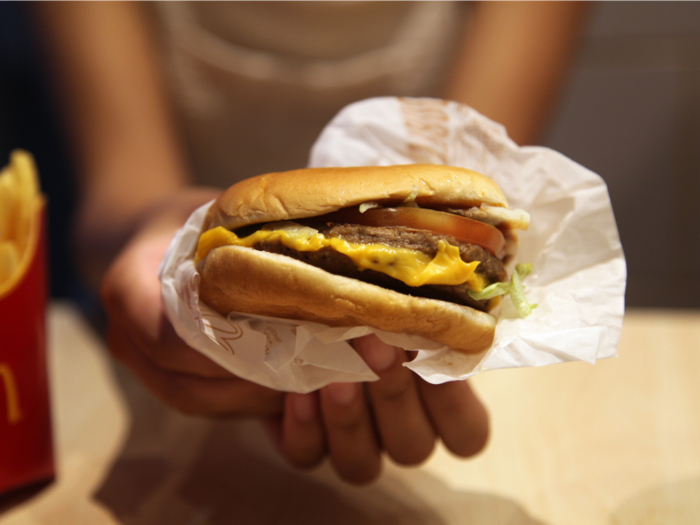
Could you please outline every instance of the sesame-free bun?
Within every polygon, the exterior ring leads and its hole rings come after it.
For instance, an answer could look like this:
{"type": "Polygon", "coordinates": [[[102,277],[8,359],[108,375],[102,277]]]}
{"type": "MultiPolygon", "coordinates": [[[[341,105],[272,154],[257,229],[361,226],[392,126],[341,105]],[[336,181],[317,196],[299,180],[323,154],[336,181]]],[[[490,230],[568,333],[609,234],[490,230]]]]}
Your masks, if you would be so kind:
{"type": "Polygon", "coordinates": [[[492,315],[448,302],[405,295],[354,279],[336,275],[286,256],[235,246],[223,246],[211,251],[200,265],[201,280],[199,293],[202,300],[224,316],[233,311],[284,318],[316,322],[332,326],[369,326],[386,331],[419,335],[446,345],[453,349],[467,353],[477,353],[490,347],[494,336],[496,320],[492,315]]]}
{"type": "Polygon", "coordinates": [[[333,168],[312,168],[262,175],[241,181],[221,194],[205,219],[204,230],[218,226],[233,230],[252,224],[311,217],[321,215],[367,202],[381,202],[399,204],[416,191],[416,202],[423,207],[440,206],[466,208],[486,204],[497,207],[507,207],[507,201],[500,189],[491,179],[479,173],[466,169],[441,165],[413,164],[409,165],[333,168]]]}

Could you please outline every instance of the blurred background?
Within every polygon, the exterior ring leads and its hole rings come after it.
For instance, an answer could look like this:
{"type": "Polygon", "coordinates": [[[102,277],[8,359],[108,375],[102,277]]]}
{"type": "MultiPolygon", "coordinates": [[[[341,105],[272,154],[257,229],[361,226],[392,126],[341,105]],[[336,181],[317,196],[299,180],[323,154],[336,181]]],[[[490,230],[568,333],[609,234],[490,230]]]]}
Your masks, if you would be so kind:
{"type": "Polygon", "coordinates": [[[65,297],[76,293],[76,280],[70,254],[70,224],[76,200],[73,179],[67,148],[51,97],[51,92],[48,78],[39,59],[39,51],[32,32],[27,5],[19,2],[0,2],[0,166],[6,166],[12,149],[20,148],[30,151],[35,156],[41,179],[42,190],[49,196],[49,208],[51,271],[50,275],[52,296],[65,297]]]}
{"type": "Polygon", "coordinates": [[[700,25],[700,2],[602,2],[593,10],[583,46],[556,116],[544,143],[601,175],[608,185],[628,265],[627,306],[700,307],[700,204],[700,25]]]}
{"type": "MultiPolygon", "coordinates": [[[[559,151],[601,175],[608,184],[628,264],[627,306],[700,308],[700,277],[696,270],[700,253],[700,110],[700,2],[605,2],[593,7],[580,53],[543,143],[559,151]]],[[[25,4],[4,2],[0,4],[0,159],[4,165],[12,149],[19,147],[32,151],[36,156],[44,190],[49,195],[52,263],[52,292],[57,298],[76,295],[74,268],[71,264],[69,230],[75,198],[72,170],[49,91],[47,77],[40,64],[25,4]]]]}

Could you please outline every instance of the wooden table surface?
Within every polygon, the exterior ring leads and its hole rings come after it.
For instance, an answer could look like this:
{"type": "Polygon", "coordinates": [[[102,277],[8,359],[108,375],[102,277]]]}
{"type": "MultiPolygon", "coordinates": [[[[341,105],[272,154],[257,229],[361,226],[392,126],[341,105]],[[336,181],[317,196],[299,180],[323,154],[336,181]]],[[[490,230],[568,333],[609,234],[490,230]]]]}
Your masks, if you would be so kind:
{"type": "Polygon", "coordinates": [[[29,501],[0,515],[0,525],[98,525],[102,524],[195,525],[299,523],[308,524],[416,524],[601,525],[700,524],[700,312],[632,310],[626,316],[618,358],[592,365],[573,363],[543,368],[495,371],[478,376],[473,383],[491,411],[493,436],[485,452],[474,460],[458,460],[439,447],[428,463],[417,469],[403,469],[387,463],[380,481],[369,487],[355,489],[338,481],[327,464],[311,473],[295,472],[276,456],[264,434],[254,422],[211,421],[177,415],[151,398],[125,371],[111,363],[100,340],[94,336],[76,310],[68,304],[54,304],[50,313],[50,359],[59,479],[29,501]]]}

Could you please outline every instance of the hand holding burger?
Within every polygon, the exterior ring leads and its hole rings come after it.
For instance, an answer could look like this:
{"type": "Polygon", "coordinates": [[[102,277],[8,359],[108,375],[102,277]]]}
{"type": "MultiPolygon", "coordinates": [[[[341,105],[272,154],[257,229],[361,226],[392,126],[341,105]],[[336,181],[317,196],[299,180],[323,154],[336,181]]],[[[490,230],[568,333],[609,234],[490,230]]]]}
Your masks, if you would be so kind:
{"type": "MultiPolygon", "coordinates": [[[[206,217],[194,262],[201,274],[200,298],[225,316],[231,311],[325,323],[336,326],[365,325],[387,331],[410,333],[438,341],[458,351],[473,353],[488,349],[493,339],[498,295],[511,290],[506,268],[511,263],[518,244],[514,230],[528,228],[529,215],[509,208],[501,190],[488,178],[471,170],[433,165],[410,165],[386,167],[309,169],[258,176],[232,186],[218,198],[206,217]]],[[[437,437],[455,454],[468,457],[484,447],[488,431],[487,413],[465,381],[430,385],[401,365],[411,358],[404,350],[386,345],[373,335],[354,341],[354,347],[380,379],[363,387],[356,383],[336,383],[310,394],[287,394],[284,415],[275,426],[280,448],[285,456],[300,467],[316,465],[327,451],[339,475],[353,482],[368,482],[378,474],[382,449],[399,464],[417,464],[429,457],[437,437]]]]}
{"type": "MultiPolygon", "coordinates": [[[[306,188],[287,176],[264,176],[238,184],[221,195],[211,210],[197,263],[203,271],[201,297],[221,311],[233,310],[309,319],[334,324],[380,323],[383,329],[413,330],[415,324],[425,337],[443,337],[437,332],[445,331],[453,342],[461,340],[450,324],[459,323],[474,331],[463,351],[474,351],[489,343],[494,320],[487,311],[496,301],[470,298],[469,293],[500,281],[516,245],[512,229],[526,223],[526,215],[507,210],[497,187],[495,200],[484,202],[486,191],[475,186],[470,191],[479,199],[436,200],[438,187],[460,184],[462,170],[440,167],[388,167],[383,188],[352,196],[349,188],[373,181],[376,168],[342,170],[303,170],[295,173],[307,181],[306,188]],[[452,275],[468,275],[463,283],[437,282],[435,275],[446,274],[439,266],[456,268],[452,275]],[[417,171],[437,171],[438,182],[426,180],[417,171]],[[472,228],[456,227],[465,224],[459,214],[483,224],[472,228]],[[315,250],[299,250],[314,237],[321,246],[315,250]],[[438,324],[431,332],[429,323],[414,322],[418,316],[426,316],[438,324]],[[232,238],[252,240],[266,238],[247,247],[232,238]],[[462,263],[456,261],[450,246],[458,247],[462,263]],[[398,173],[409,174],[409,182],[398,183],[398,173]],[[424,280],[418,287],[403,280],[424,280]],[[236,216],[246,217],[246,223],[237,222],[236,216]],[[322,175],[330,171],[333,183],[322,175]],[[292,209],[306,210],[301,216],[292,209]],[[440,319],[445,312],[450,322],[440,319]]],[[[192,414],[253,415],[268,417],[282,453],[295,465],[309,468],[328,456],[341,477],[356,484],[370,481],[379,474],[383,452],[399,464],[413,465],[426,460],[438,438],[456,455],[471,456],[483,448],[489,431],[486,411],[465,381],[430,385],[402,366],[411,356],[370,336],[353,341],[353,346],[381,379],[368,384],[336,383],[310,394],[282,394],[236,378],[181,343],[158,307],[157,280],[152,277],[169,238],[183,216],[169,210],[186,208],[175,203],[160,209],[117,259],[104,282],[103,291],[112,322],[112,349],[166,403],[192,414]]],[[[202,197],[192,195],[190,212],[202,197]]]]}
{"type": "Polygon", "coordinates": [[[292,464],[305,468],[312,467],[328,456],[342,479],[355,483],[369,482],[378,475],[384,452],[399,464],[412,465],[427,459],[438,438],[454,453],[465,457],[477,453],[485,444],[488,433],[487,412],[465,381],[431,386],[400,364],[409,358],[403,350],[384,344],[372,335],[354,341],[355,348],[381,379],[370,384],[336,383],[310,394],[287,394],[266,388],[234,376],[180,340],[165,316],[160,295],[157,268],[172,237],[192,211],[217,195],[209,192],[191,188],[157,206],[111,266],[102,284],[102,295],[109,318],[110,350],[121,361],[164,403],[186,414],[215,417],[250,417],[267,418],[283,454],[292,464]]]}

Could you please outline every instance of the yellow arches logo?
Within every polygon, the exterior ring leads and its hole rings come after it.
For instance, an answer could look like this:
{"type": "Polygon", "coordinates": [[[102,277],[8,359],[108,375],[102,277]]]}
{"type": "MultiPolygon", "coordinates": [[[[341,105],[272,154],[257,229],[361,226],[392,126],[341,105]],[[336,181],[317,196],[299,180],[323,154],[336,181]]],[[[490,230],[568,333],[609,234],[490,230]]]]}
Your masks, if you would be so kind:
{"type": "Polygon", "coordinates": [[[16,424],[21,420],[22,416],[19,403],[19,397],[13,373],[11,369],[7,365],[0,363],[0,379],[2,382],[6,396],[7,414],[7,419],[10,424],[16,424]]]}

